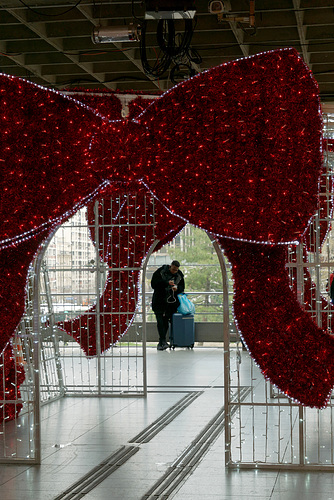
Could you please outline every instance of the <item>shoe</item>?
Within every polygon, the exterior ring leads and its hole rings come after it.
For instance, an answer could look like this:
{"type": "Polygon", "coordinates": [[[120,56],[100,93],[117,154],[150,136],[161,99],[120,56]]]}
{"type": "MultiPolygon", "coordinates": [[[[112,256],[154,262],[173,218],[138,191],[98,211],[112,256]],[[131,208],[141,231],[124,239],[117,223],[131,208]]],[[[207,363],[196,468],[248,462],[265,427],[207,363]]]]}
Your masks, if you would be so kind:
{"type": "Polygon", "coordinates": [[[169,348],[170,347],[168,343],[166,342],[162,342],[164,343],[159,343],[157,346],[157,350],[165,350],[169,348]]]}

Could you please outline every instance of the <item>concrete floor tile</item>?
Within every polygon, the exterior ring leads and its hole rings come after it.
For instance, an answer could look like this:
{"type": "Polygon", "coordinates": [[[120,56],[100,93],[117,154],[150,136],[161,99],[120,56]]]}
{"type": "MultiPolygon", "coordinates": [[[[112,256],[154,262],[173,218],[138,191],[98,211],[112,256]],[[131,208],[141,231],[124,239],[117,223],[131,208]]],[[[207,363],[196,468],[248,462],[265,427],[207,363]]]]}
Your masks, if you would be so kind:
{"type": "Polygon", "coordinates": [[[55,496],[55,492],[45,491],[28,491],[27,489],[19,490],[12,490],[8,489],[10,490],[1,491],[1,500],[17,500],[23,498],[26,500],[54,500],[55,496]]]}
{"type": "Polygon", "coordinates": [[[321,491],[321,490],[317,492],[316,496],[315,496],[313,492],[298,491],[294,490],[286,491],[277,491],[275,490],[272,495],[270,500],[313,500],[316,498],[316,500],[334,500],[334,492],[325,492],[321,491]]]}

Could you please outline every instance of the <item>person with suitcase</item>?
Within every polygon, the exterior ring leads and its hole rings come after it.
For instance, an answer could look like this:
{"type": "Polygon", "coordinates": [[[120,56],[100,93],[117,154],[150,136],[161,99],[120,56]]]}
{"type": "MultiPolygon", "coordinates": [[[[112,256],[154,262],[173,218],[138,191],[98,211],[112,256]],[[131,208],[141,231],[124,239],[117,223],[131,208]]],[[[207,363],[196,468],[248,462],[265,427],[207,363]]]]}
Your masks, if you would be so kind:
{"type": "Polygon", "coordinates": [[[183,272],[179,270],[180,264],[177,260],[173,260],[171,265],[164,265],[155,271],[152,277],[151,284],[154,291],[152,299],[152,309],[155,314],[157,322],[157,326],[159,337],[159,342],[157,346],[157,350],[166,350],[169,346],[166,340],[167,331],[173,315],[177,310],[179,303],[177,295],[184,292],[185,285],[183,272]]]}

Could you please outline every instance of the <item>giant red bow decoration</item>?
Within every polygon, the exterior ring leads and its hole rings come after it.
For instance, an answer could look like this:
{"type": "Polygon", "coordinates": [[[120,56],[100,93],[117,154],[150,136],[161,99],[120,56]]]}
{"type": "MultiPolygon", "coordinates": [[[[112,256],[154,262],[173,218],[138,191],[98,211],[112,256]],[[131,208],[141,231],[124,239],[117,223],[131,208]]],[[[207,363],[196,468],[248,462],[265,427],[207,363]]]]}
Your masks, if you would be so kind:
{"type": "Polygon", "coordinates": [[[4,174],[2,184],[4,199],[1,208],[1,246],[7,259],[31,253],[8,269],[3,261],[3,299],[7,311],[0,339],[2,349],[22,315],[23,290],[28,262],[45,236],[79,207],[85,204],[107,185],[131,189],[133,185],[144,185],[174,214],[216,235],[232,263],[235,277],[235,313],[240,329],[253,357],[268,378],[291,397],[307,405],[321,407],[325,405],[334,382],[333,364],[334,344],[332,337],[318,328],[299,305],[288,285],[283,244],[300,241],[317,206],[318,184],[321,165],[321,123],[317,85],[308,69],[294,49],[283,49],[228,63],[203,73],[177,86],[150,105],[136,120],[110,121],[74,99],[12,77],[2,76],[0,82],[2,135],[1,159],[4,174]],[[16,298],[11,292],[11,281],[18,271],[23,279],[16,281],[16,298]],[[262,286],[273,300],[261,303],[259,292],[262,286]],[[278,364],[279,359],[287,362],[278,364]]]}

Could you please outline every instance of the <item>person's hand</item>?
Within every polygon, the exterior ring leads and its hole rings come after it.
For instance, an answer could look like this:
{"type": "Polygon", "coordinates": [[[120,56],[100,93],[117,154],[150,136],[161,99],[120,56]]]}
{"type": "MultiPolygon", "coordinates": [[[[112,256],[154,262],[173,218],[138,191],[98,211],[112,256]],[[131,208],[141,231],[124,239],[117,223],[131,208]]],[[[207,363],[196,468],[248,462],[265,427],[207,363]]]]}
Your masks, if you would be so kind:
{"type": "Polygon", "coordinates": [[[172,290],[175,291],[177,290],[177,286],[175,284],[173,287],[172,285],[172,290]]]}
{"type": "Polygon", "coordinates": [[[174,286],[174,282],[175,281],[171,280],[169,281],[169,285],[173,287],[174,286]]]}

